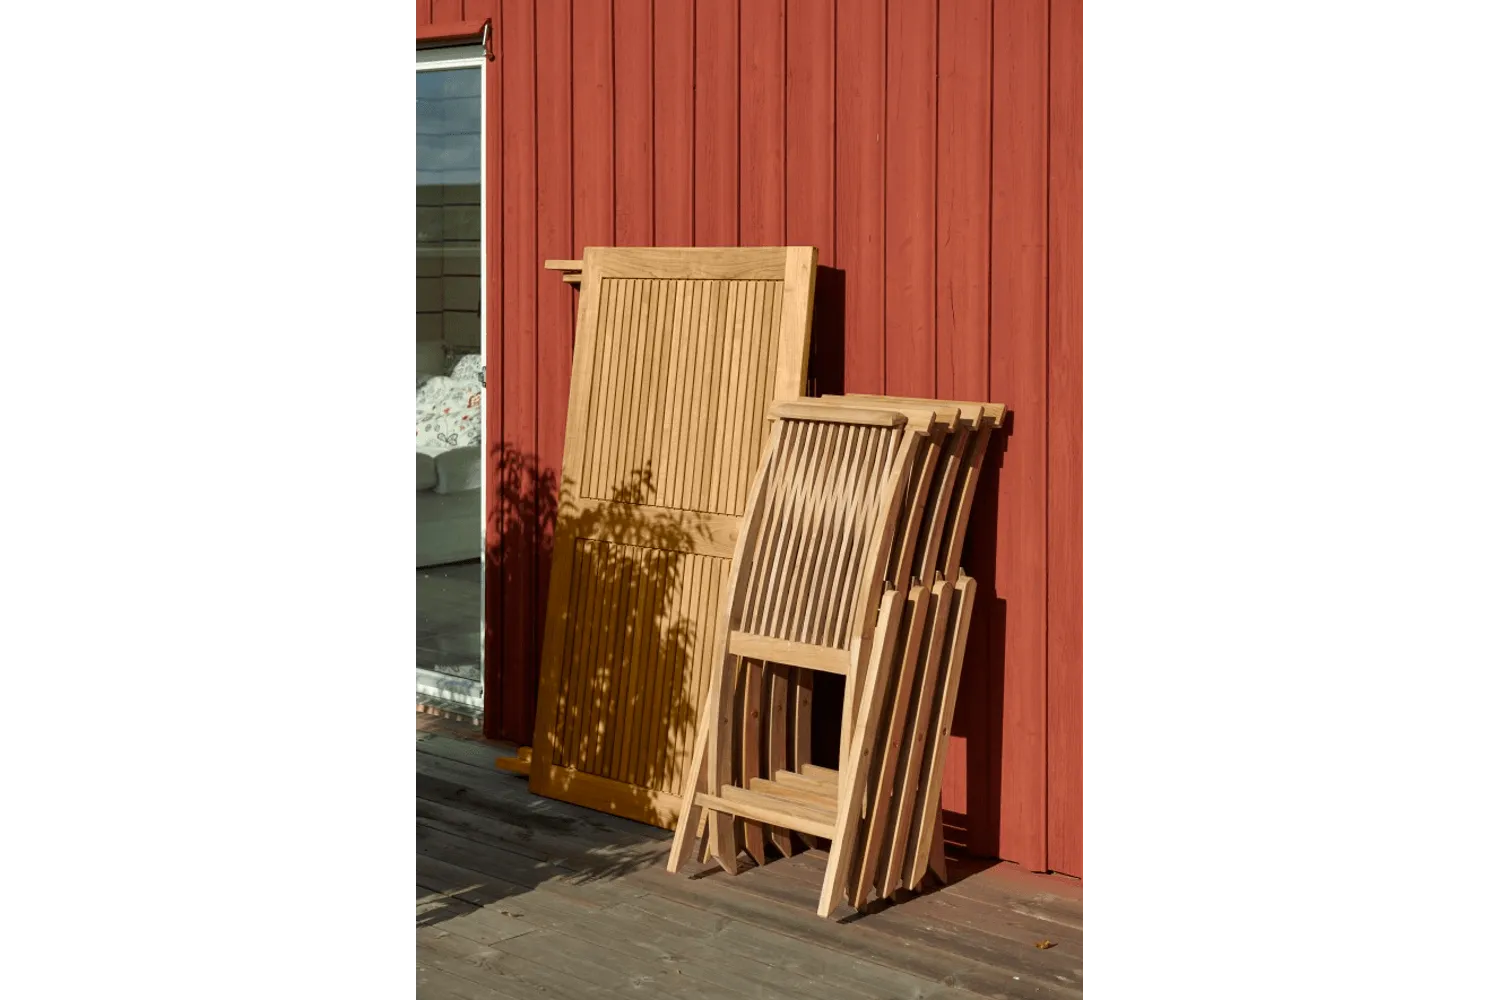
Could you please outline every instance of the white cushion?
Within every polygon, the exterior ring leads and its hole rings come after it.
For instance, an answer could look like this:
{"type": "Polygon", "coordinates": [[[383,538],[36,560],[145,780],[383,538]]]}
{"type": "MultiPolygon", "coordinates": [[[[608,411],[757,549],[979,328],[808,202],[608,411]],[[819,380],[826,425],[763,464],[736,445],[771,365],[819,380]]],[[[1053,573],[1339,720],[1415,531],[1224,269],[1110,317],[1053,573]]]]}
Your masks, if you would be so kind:
{"type": "Polygon", "coordinates": [[[416,456],[416,489],[420,491],[432,489],[438,484],[438,476],[434,457],[417,451],[416,456]]]}
{"type": "Polygon", "coordinates": [[[461,385],[478,387],[480,383],[481,358],[479,354],[468,354],[461,357],[455,364],[450,374],[453,379],[461,385]]]}
{"type": "Polygon", "coordinates": [[[480,448],[476,445],[455,448],[437,455],[435,459],[438,481],[434,491],[439,494],[450,494],[481,488],[480,448]]]}

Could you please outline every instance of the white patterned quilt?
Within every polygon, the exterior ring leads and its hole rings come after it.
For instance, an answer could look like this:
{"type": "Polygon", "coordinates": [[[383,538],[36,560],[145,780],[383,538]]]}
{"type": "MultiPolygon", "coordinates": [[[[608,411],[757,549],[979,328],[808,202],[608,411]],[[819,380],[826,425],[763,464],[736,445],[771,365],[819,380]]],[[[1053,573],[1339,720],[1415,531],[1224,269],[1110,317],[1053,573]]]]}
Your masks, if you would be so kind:
{"type": "Polygon", "coordinates": [[[461,357],[450,375],[419,379],[417,391],[416,451],[434,455],[459,447],[479,445],[483,417],[479,354],[461,357]]]}

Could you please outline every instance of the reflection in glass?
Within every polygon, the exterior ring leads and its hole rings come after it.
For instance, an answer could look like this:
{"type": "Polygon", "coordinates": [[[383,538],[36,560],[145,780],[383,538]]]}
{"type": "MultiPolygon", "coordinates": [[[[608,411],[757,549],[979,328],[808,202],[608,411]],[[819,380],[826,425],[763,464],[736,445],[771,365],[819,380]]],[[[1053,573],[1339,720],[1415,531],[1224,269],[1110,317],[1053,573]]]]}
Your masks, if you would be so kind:
{"type": "Polygon", "coordinates": [[[481,71],[478,67],[417,72],[417,244],[416,248],[417,464],[417,660],[419,699],[445,709],[477,716],[480,708],[481,567],[482,541],[481,458],[483,412],[481,377],[481,71]]]}

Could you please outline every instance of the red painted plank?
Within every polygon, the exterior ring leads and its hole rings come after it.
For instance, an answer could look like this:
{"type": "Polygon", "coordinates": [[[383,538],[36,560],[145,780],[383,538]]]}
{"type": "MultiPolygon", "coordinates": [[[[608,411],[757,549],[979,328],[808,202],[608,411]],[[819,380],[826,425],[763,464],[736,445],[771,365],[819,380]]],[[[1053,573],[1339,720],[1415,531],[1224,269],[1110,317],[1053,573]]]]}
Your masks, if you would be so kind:
{"type": "Polygon", "coordinates": [[[497,190],[503,232],[500,245],[500,294],[491,300],[502,321],[502,350],[498,365],[491,365],[499,377],[490,381],[501,401],[504,437],[498,451],[491,438],[492,480],[500,486],[503,584],[486,592],[501,595],[504,638],[502,713],[504,731],[525,740],[532,727],[539,656],[539,609],[546,596],[537,592],[537,380],[537,301],[539,261],[537,227],[535,10],[533,0],[505,0],[495,32],[501,81],[501,112],[497,126],[503,171],[497,190]]]}
{"type": "MultiPolygon", "coordinates": [[[[543,2],[536,5],[536,108],[537,258],[573,258],[572,163],[572,104],[571,11],[568,3],[543,2]]],[[[538,537],[537,606],[544,612],[550,577],[557,486],[561,469],[572,353],[574,299],[577,293],[553,272],[540,273],[537,300],[537,503],[538,537]]],[[[530,744],[532,732],[511,738],[530,744]]]]}
{"type": "Polygon", "coordinates": [[[940,398],[987,399],[989,340],[1006,332],[991,328],[989,287],[992,281],[990,238],[992,68],[990,54],[991,17],[989,0],[941,0],[938,13],[939,88],[937,97],[936,232],[936,388],[940,398]]]}
{"type": "MultiPolygon", "coordinates": [[[[418,41],[429,41],[445,38],[476,38],[481,34],[485,20],[496,20],[496,0],[418,0],[417,17],[419,29],[426,27],[426,31],[418,30],[418,41]]],[[[495,31],[497,26],[492,24],[491,31],[495,31]]]]}
{"type": "Polygon", "coordinates": [[[836,13],[836,194],[836,228],[840,267],[844,270],[844,391],[849,392],[881,392],[885,390],[883,281],[886,10],[885,0],[839,0],[836,13]]]}
{"type": "Polygon", "coordinates": [[[574,251],[569,257],[579,257],[586,246],[615,246],[614,219],[614,195],[613,74],[612,55],[613,15],[610,0],[575,0],[572,25],[573,55],[573,161],[574,251]]]}
{"type": "Polygon", "coordinates": [[[465,20],[463,0],[432,0],[432,23],[436,25],[446,24],[465,20]]]}
{"type": "Polygon", "coordinates": [[[614,49],[614,142],[615,238],[618,246],[650,246],[654,240],[653,167],[652,44],[653,40],[651,0],[615,0],[613,41],[614,49]]]}
{"type": "Polygon", "coordinates": [[[693,244],[694,56],[694,6],[691,0],[655,0],[653,34],[654,54],[652,67],[654,120],[653,124],[654,232],[657,246],[688,246],[693,244]]]}
{"type": "MultiPolygon", "coordinates": [[[[967,758],[968,741],[966,736],[951,735],[945,765],[941,795],[941,809],[944,814],[967,814],[969,807],[969,794],[967,758]]],[[[965,678],[970,671],[978,672],[977,658],[971,625],[971,635],[966,655],[965,678]]],[[[964,715],[963,695],[971,687],[966,679],[961,679],[961,695],[955,714],[955,728],[964,715]]],[[[947,839],[960,848],[969,848],[966,839],[947,839]]]]}
{"type": "Polygon", "coordinates": [[[814,394],[842,392],[844,334],[841,275],[832,269],[838,266],[835,228],[835,150],[834,137],[835,89],[834,0],[797,0],[786,36],[786,238],[789,245],[814,245],[819,251],[819,272],[815,287],[809,378],[814,394]]]}
{"type": "MultiPolygon", "coordinates": [[[[989,0],[940,0],[937,16],[938,86],[936,105],[935,299],[937,306],[933,334],[935,394],[940,398],[976,399],[989,397],[988,372],[991,295],[990,195],[991,177],[991,17],[989,0]]],[[[964,814],[998,816],[999,793],[993,776],[970,762],[973,752],[986,748],[987,735],[998,723],[1003,644],[1003,611],[996,573],[996,476],[992,470],[986,477],[972,516],[965,568],[976,580],[978,590],[946,769],[943,803],[944,812],[964,814]]],[[[986,844],[962,841],[974,853],[994,854],[993,833],[986,844]]],[[[987,456],[991,470],[1000,460],[998,447],[987,456]]]]}
{"type": "Polygon", "coordinates": [[[788,245],[816,245],[821,265],[837,266],[834,218],[834,0],[797,0],[794,29],[786,32],[786,120],[787,136],[786,229],[788,245]]]}
{"type": "Polygon", "coordinates": [[[700,0],[697,7],[695,42],[696,83],[695,106],[694,240],[699,246],[729,246],[738,245],[738,135],[739,103],[737,69],[739,54],[738,5],[734,0],[700,0]]]}
{"type": "MultiPolygon", "coordinates": [[[[894,394],[931,397],[935,392],[936,185],[937,0],[922,0],[891,5],[889,33],[897,43],[887,47],[887,98],[884,281],[886,388],[894,394]]],[[[983,326],[977,326],[973,335],[981,338],[983,326]]]]}
{"type": "Polygon", "coordinates": [[[739,234],[742,245],[785,245],[785,169],[785,0],[763,0],[741,6],[739,185],[739,234]]]}
{"type": "MultiPolygon", "coordinates": [[[[998,748],[990,738],[984,764],[991,783],[998,772],[1001,795],[997,843],[999,856],[1037,870],[1046,869],[1046,427],[1047,411],[1046,268],[1047,0],[1002,0],[994,8],[994,57],[992,221],[992,328],[989,398],[1007,403],[1013,410],[998,492],[997,591],[1006,604],[1003,663],[1003,705],[998,748]]],[[[982,843],[994,833],[975,819],[974,837],[982,843]]]]}
{"type": "Polygon", "coordinates": [[[1050,9],[1049,252],[1048,525],[1048,716],[1047,739],[1048,779],[1048,864],[1051,869],[1082,878],[1082,445],[1082,0],[1054,0],[1050,9]]]}

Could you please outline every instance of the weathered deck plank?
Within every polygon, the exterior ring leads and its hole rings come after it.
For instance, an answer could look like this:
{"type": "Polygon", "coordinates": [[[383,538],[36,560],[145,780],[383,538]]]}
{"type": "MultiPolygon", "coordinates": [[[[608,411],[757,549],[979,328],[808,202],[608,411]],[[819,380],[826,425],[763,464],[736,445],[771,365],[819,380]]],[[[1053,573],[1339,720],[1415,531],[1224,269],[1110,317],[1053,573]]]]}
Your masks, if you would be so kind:
{"type": "Polygon", "coordinates": [[[434,957],[419,945],[418,951],[416,996],[421,1000],[440,998],[444,1000],[517,1000],[517,994],[504,992],[438,969],[433,965],[434,957]]]}
{"type": "Polygon", "coordinates": [[[439,894],[418,886],[417,927],[444,924],[444,928],[480,944],[488,945],[529,932],[535,928],[500,907],[474,905],[454,896],[439,894]]]}
{"type": "MultiPolygon", "coordinates": [[[[778,898],[767,898],[741,885],[744,875],[732,879],[718,872],[695,880],[666,881],[672,877],[649,870],[634,877],[638,883],[648,883],[655,894],[699,905],[763,926],[774,926],[801,942],[852,958],[904,970],[944,985],[957,986],[981,995],[999,997],[1073,997],[1079,990],[1049,977],[1041,977],[1021,968],[984,962],[916,940],[912,927],[879,928],[862,920],[848,926],[818,918],[806,899],[816,902],[816,893],[778,898]]],[[[1069,962],[1058,962],[1058,973],[1067,974],[1074,966],[1069,962]]]]}
{"type": "Polygon", "coordinates": [[[528,1000],[543,995],[560,1000],[590,1000],[596,994],[590,984],[520,956],[508,954],[490,946],[481,945],[438,927],[428,926],[417,930],[417,962],[488,988],[512,1000],[528,1000]]]}
{"type": "Polygon", "coordinates": [[[670,843],[671,833],[597,811],[570,806],[566,803],[530,794],[524,777],[495,770],[494,755],[473,759],[474,755],[456,750],[455,745],[465,742],[441,736],[431,735],[418,744],[418,773],[429,767],[450,774],[461,774],[466,786],[511,803],[528,815],[553,817],[571,826],[624,835],[633,842],[664,840],[670,843]]]}
{"type": "Polygon", "coordinates": [[[472,768],[440,760],[418,760],[417,769],[417,799],[458,807],[481,815],[487,824],[499,824],[493,828],[496,836],[509,836],[518,841],[548,842],[567,855],[591,856],[590,864],[596,863],[590,852],[601,852],[656,857],[670,847],[670,841],[656,838],[644,839],[634,832],[617,830],[583,817],[559,815],[549,810],[558,804],[526,792],[523,778],[500,776],[501,786],[470,784],[472,768]],[[547,807],[538,808],[533,803],[547,802],[547,807]]]}
{"type": "Polygon", "coordinates": [[[1081,927],[1083,910],[1082,901],[1047,891],[1038,891],[1034,886],[1035,877],[1016,879],[996,873],[985,872],[983,877],[965,879],[945,888],[944,892],[956,900],[961,899],[984,905],[997,905],[1012,908],[1016,905],[1022,905],[1065,922],[1071,920],[1081,927]]]}
{"type": "Polygon", "coordinates": [[[636,867],[662,863],[663,849],[643,850],[640,845],[624,845],[598,842],[564,832],[541,830],[511,823],[508,818],[487,810],[473,810],[465,807],[419,797],[417,801],[417,818],[426,828],[440,830],[483,843],[487,843],[541,862],[582,874],[599,875],[608,872],[623,874],[636,867]]]}
{"type": "MultiPolygon", "coordinates": [[[[729,953],[763,965],[768,965],[802,976],[816,991],[830,985],[845,988],[867,998],[889,998],[893,1000],[921,1000],[937,995],[932,981],[901,970],[879,965],[820,948],[788,947],[788,936],[745,921],[723,916],[656,895],[649,895],[624,906],[650,914],[653,918],[679,926],[713,927],[711,937],[720,954],[729,953]]],[[[944,996],[974,998],[977,994],[941,987],[944,996]]]]}
{"type": "MultiPolygon", "coordinates": [[[[588,938],[578,936],[577,931],[589,924],[581,922],[565,931],[541,931],[496,946],[509,953],[528,958],[559,973],[588,983],[604,995],[668,996],[691,1000],[713,996],[714,986],[683,977],[678,970],[625,954],[618,950],[607,950],[588,938]]],[[[737,991],[720,991],[718,995],[729,997],[751,996],[737,991]]]]}
{"type": "Polygon", "coordinates": [[[667,875],[663,865],[671,840],[663,831],[529,794],[523,779],[494,770],[495,747],[429,731],[418,734],[417,773],[418,997],[428,1000],[498,1000],[542,996],[563,1000],[615,996],[815,1000],[974,1000],[978,996],[1075,1000],[1082,995],[1082,902],[1075,885],[1048,879],[972,876],[940,890],[859,914],[845,907],[832,922],[814,914],[827,852],[809,851],[728,877],[713,863],[689,868],[697,876],[667,875]]]}
{"type": "MultiPolygon", "coordinates": [[[[1030,950],[1041,940],[1073,944],[1075,954],[1081,957],[1082,940],[1081,917],[1076,920],[1017,903],[1014,895],[995,893],[982,902],[956,893],[956,886],[971,883],[966,879],[949,889],[920,895],[902,894],[903,901],[895,906],[880,902],[863,919],[873,926],[891,924],[906,925],[916,918],[967,934],[998,938],[1030,950]]],[[[788,861],[784,868],[790,873],[799,873],[804,880],[820,879],[827,852],[809,851],[788,861]]],[[[983,891],[971,884],[970,891],[983,891]]]]}

